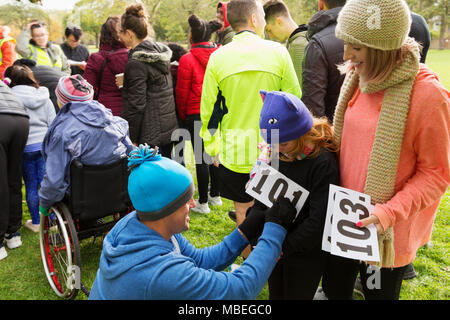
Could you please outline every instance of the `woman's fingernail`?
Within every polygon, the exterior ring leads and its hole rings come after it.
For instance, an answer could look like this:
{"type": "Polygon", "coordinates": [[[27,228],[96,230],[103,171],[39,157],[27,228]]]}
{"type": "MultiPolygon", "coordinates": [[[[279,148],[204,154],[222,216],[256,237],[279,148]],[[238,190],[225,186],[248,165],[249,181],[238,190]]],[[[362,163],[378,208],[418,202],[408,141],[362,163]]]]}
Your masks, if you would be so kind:
{"type": "Polygon", "coordinates": [[[362,227],[362,222],[360,221],[356,223],[356,226],[361,227],[362,227]]]}

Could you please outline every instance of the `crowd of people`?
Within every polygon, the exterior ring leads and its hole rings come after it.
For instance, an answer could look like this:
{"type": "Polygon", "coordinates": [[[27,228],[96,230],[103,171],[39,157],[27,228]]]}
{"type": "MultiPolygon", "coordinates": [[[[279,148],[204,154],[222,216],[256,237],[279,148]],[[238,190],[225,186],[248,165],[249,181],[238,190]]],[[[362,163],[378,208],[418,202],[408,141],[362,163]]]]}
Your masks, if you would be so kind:
{"type": "Polygon", "coordinates": [[[15,41],[6,26],[0,28],[0,73],[0,249],[0,261],[8,256],[6,250],[21,247],[22,205],[22,178],[25,184],[27,203],[31,218],[24,226],[38,233],[40,217],[49,215],[51,206],[65,198],[70,187],[69,165],[75,158],[88,165],[108,164],[128,155],[130,171],[128,190],[135,211],[122,218],[105,237],[99,266],[89,299],[254,299],[268,281],[270,299],[352,299],[355,283],[361,285],[366,299],[399,299],[403,279],[414,275],[413,263],[418,249],[429,241],[439,203],[450,183],[450,93],[425,63],[431,38],[424,18],[410,11],[404,0],[379,0],[375,12],[371,0],[318,0],[318,12],[305,24],[297,25],[283,0],[232,0],[218,3],[215,20],[207,21],[192,13],[187,19],[189,50],[177,44],[156,42],[149,34],[150,23],[143,4],[129,5],[121,16],[110,16],[100,29],[100,50],[92,55],[82,43],[82,29],[68,25],[62,46],[49,42],[46,25],[34,19],[15,41]],[[369,263],[330,254],[321,247],[331,183],[369,195],[375,210],[355,224],[359,227],[376,226],[380,246],[380,287],[367,286],[369,263]],[[281,173],[310,192],[298,216],[293,202],[281,196],[269,207],[246,193],[248,183],[260,162],[274,166],[281,173]],[[237,228],[216,245],[198,250],[181,233],[189,229],[189,211],[214,215],[214,207],[221,206],[223,197],[232,201],[235,209],[229,212],[237,228]],[[198,199],[194,199],[194,180],[182,161],[185,139],[191,140],[195,157],[198,199]],[[241,255],[245,261],[231,272],[223,271],[241,255]]]}

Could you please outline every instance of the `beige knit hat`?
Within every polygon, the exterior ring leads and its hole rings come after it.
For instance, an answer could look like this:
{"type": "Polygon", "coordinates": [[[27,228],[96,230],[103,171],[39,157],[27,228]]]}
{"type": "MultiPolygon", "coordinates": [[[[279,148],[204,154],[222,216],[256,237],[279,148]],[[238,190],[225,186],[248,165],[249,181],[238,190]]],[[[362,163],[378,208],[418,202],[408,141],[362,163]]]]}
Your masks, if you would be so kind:
{"type": "Polygon", "coordinates": [[[409,33],[411,22],[410,10],[404,0],[348,0],[340,12],[337,21],[337,25],[335,31],[336,37],[353,44],[357,44],[385,51],[399,49],[405,41],[409,33]]]}

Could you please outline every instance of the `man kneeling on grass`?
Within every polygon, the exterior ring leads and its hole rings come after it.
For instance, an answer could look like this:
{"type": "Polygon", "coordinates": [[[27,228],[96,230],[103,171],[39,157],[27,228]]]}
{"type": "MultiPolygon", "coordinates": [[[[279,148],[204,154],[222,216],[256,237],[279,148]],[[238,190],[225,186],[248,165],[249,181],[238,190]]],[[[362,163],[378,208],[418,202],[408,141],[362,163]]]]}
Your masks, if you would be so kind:
{"type": "Polygon", "coordinates": [[[194,189],[193,180],[188,170],[176,162],[159,155],[156,150],[142,145],[130,154],[129,165],[132,171],[130,175],[128,189],[130,198],[136,210],[119,221],[105,238],[98,271],[89,299],[189,299],[255,299],[265,284],[280,254],[282,245],[286,232],[295,216],[296,210],[287,198],[275,203],[273,207],[264,211],[249,209],[247,217],[242,224],[230,234],[219,244],[202,249],[196,248],[180,233],[189,229],[189,211],[195,204],[193,199],[194,189]],[[247,239],[252,239],[260,235],[263,231],[255,248],[239,269],[232,272],[221,271],[231,264],[249,243],[247,239]]]}

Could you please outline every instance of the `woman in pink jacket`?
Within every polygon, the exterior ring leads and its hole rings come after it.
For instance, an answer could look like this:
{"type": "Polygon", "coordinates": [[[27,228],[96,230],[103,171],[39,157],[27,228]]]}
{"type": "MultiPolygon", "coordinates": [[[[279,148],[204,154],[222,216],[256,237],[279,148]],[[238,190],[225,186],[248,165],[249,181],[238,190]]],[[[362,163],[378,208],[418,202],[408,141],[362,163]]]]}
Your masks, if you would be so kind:
{"type": "Polygon", "coordinates": [[[102,26],[100,36],[100,48],[99,52],[93,54],[89,57],[84,74],[84,78],[92,85],[95,91],[94,99],[98,101],[111,110],[114,116],[120,116],[122,108],[122,98],[121,89],[116,84],[116,75],[124,73],[125,67],[128,60],[128,50],[119,38],[117,28],[119,21],[119,17],[115,16],[110,16],[102,26]]]}
{"type": "Polygon", "coordinates": [[[215,20],[208,22],[199,18],[195,15],[191,15],[188,20],[190,26],[189,39],[192,47],[188,53],[181,57],[178,68],[176,92],[176,103],[179,116],[185,122],[190,134],[195,156],[199,198],[196,202],[196,207],[191,210],[201,213],[210,213],[208,202],[214,205],[221,205],[220,193],[218,189],[217,172],[217,168],[208,164],[213,162],[209,159],[203,159],[209,156],[204,151],[203,141],[199,135],[201,126],[200,115],[200,103],[202,92],[203,81],[206,68],[210,56],[214,51],[218,49],[217,45],[209,41],[213,33],[223,26],[215,20]],[[211,176],[211,184],[210,193],[208,196],[208,184],[211,176]]]}
{"type": "MultiPolygon", "coordinates": [[[[346,75],[335,112],[334,125],[335,135],[340,147],[341,186],[370,195],[374,208],[369,217],[358,222],[357,226],[362,227],[373,224],[377,227],[380,249],[380,285],[369,289],[367,283],[371,275],[365,263],[361,264],[360,271],[365,299],[398,299],[406,266],[414,260],[418,249],[429,241],[436,212],[450,181],[449,157],[450,153],[450,93],[440,84],[438,76],[420,62],[420,46],[408,34],[411,22],[410,12],[404,0],[379,0],[375,6],[370,0],[349,0],[343,8],[337,21],[336,35],[345,42],[344,56],[346,75]]],[[[358,270],[354,270],[354,282],[358,270]]]]}

